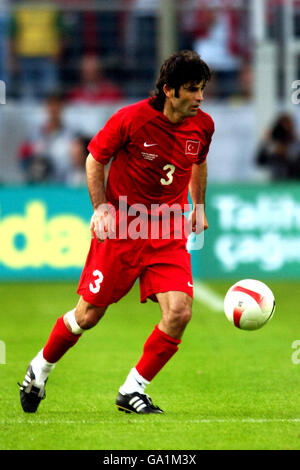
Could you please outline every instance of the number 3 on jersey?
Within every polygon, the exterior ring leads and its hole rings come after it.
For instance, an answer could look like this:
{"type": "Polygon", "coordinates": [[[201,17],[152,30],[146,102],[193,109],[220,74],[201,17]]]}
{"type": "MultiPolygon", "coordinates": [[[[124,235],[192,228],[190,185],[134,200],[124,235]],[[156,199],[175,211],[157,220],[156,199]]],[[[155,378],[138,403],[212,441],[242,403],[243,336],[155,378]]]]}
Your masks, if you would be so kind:
{"type": "Polygon", "coordinates": [[[100,290],[101,284],[103,280],[104,277],[100,270],[94,270],[93,272],[93,276],[97,278],[94,281],[94,286],[92,282],[89,284],[89,288],[91,292],[95,294],[99,292],[100,290]]]}
{"type": "Polygon", "coordinates": [[[167,180],[163,178],[160,179],[161,184],[164,185],[169,185],[172,183],[173,179],[173,174],[175,170],[175,166],[171,164],[168,164],[163,167],[163,170],[167,171],[168,170],[169,170],[166,175],[168,178],[167,180]]]}

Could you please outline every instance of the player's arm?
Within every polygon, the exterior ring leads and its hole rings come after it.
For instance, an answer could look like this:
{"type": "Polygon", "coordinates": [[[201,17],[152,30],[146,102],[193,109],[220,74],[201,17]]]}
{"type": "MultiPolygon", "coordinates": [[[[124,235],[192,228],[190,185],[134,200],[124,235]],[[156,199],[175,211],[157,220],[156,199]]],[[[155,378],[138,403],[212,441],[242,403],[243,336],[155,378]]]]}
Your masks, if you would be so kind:
{"type": "Polygon", "coordinates": [[[87,183],[92,204],[94,208],[94,213],[92,217],[90,227],[92,235],[96,234],[98,240],[103,241],[107,238],[111,238],[115,232],[115,211],[112,205],[107,202],[105,191],[105,177],[104,168],[117,153],[120,148],[128,141],[131,120],[127,118],[127,106],[117,112],[108,120],[104,126],[93,138],[88,146],[89,154],[86,163],[87,183]]]}
{"type": "Polygon", "coordinates": [[[90,229],[92,237],[96,234],[97,239],[100,241],[104,241],[111,232],[115,232],[115,220],[114,215],[108,205],[105,193],[105,184],[104,169],[105,165],[95,160],[93,156],[89,154],[86,161],[86,170],[88,190],[94,210],[90,225],[90,229]]]}
{"type": "Polygon", "coordinates": [[[191,230],[197,234],[208,228],[208,224],[205,212],[205,198],[207,182],[207,165],[206,160],[199,164],[193,164],[191,178],[189,186],[190,196],[192,201],[193,207],[192,211],[189,218],[191,225],[191,230]]]}
{"type": "Polygon", "coordinates": [[[105,165],[95,160],[90,152],[86,160],[86,169],[87,181],[88,189],[90,197],[94,210],[100,205],[107,203],[105,192],[104,179],[104,167],[105,165]]]}

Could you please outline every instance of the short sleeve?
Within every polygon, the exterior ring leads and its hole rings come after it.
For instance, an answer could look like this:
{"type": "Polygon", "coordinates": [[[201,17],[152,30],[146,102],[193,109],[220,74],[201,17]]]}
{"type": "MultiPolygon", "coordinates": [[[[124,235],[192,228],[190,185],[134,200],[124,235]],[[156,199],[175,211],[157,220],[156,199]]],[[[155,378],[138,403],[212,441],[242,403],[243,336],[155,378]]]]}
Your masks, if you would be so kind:
{"type": "Polygon", "coordinates": [[[203,147],[201,151],[201,153],[199,153],[198,158],[197,164],[201,164],[202,163],[206,160],[207,154],[208,154],[212,138],[215,129],[213,120],[210,117],[209,125],[206,132],[206,143],[203,147]]]}
{"type": "Polygon", "coordinates": [[[111,117],[100,131],[96,134],[88,145],[88,149],[94,158],[94,159],[103,164],[107,164],[110,160],[125,143],[127,142],[129,134],[129,123],[126,117],[124,110],[120,110],[111,117]]]}

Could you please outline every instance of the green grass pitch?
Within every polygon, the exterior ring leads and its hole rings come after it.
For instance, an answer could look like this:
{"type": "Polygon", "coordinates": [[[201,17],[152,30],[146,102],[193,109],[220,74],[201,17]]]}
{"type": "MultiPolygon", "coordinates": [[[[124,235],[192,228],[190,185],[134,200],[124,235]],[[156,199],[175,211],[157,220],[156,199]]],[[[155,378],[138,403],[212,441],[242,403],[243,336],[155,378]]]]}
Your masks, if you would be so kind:
{"type": "MultiPolygon", "coordinates": [[[[273,319],[261,330],[251,332],[241,331],[229,324],[224,314],[214,312],[198,301],[194,301],[193,318],[186,331],[179,351],[146,389],[154,402],[166,411],[163,415],[143,416],[121,413],[115,408],[114,401],[119,387],[140,356],[145,340],[160,317],[158,305],[150,301],[143,305],[139,303],[139,294],[137,286],[123,299],[108,310],[105,316],[94,329],[84,334],[76,346],[64,356],[50,376],[46,389],[47,395],[36,414],[26,414],[21,410],[17,381],[22,381],[28,362],[43,346],[57,317],[71,309],[77,300],[75,283],[10,283],[0,285],[1,308],[0,327],[0,339],[6,344],[6,364],[0,364],[0,449],[80,449],[131,450],[270,449],[300,449],[300,366],[292,362],[293,342],[300,339],[299,326],[299,284],[291,282],[269,282],[276,298],[276,310],[273,319]]],[[[208,285],[223,297],[231,283],[215,281],[208,285]]]]}

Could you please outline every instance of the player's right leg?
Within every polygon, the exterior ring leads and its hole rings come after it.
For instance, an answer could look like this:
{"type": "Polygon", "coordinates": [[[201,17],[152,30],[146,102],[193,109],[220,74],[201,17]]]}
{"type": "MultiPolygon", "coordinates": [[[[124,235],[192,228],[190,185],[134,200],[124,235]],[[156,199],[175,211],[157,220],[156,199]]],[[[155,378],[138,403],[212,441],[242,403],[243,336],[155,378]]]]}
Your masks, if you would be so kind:
{"type": "Polygon", "coordinates": [[[75,309],[68,312],[63,316],[59,318],[51,332],[47,342],[44,347],[32,360],[29,365],[23,382],[20,386],[20,398],[22,407],[25,412],[35,412],[40,402],[45,396],[45,385],[50,373],[60,359],[71,347],[75,345],[84,331],[95,326],[105,313],[106,307],[99,307],[87,302],[81,297],[75,309]]]}

